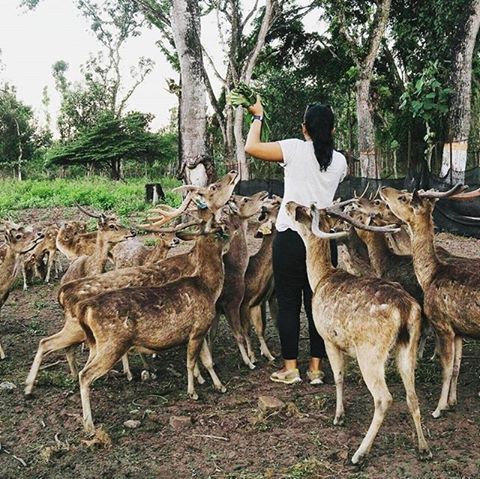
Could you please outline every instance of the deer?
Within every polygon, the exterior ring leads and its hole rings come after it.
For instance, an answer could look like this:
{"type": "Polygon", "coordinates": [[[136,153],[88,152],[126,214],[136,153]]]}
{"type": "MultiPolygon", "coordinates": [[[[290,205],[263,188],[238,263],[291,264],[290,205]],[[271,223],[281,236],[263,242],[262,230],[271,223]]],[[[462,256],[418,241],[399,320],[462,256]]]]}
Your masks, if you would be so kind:
{"type": "Polygon", "coordinates": [[[117,244],[127,240],[136,236],[136,232],[120,225],[116,217],[103,214],[97,214],[91,213],[80,207],[83,212],[89,216],[98,220],[98,229],[96,233],[96,242],[94,252],[90,255],[81,255],[72,262],[61,280],[61,285],[84,277],[97,275],[104,272],[105,268],[111,249],[117,244]]]}
{"type": "MultiPolygon", "coordinates": [[[[261,246],[255,254],[249,257],[247,268],[244,277],[245,289],[240,309],[240,318],[244,336],[248,336],[250,327],[252,325],[259,341],[261,354],[271,361],[275,359],[271,353],[266,343],[264,336],[264,330],[265,326],[262,307],[270,298],[273,293],[273,288],[272,245],[276,233],[275,226],[275,222],[281,202],[281,198],[277,196],[273,195],[271,201],[262,207],[261,213],[259,219],[262,222],[255,236],[262,238],[261,246]]],[[[249,356],[250,360],[255,364],[256,360],[253,351],[249,356]]]]}
{"type": "Polygon", "coordinates": [[[72,221],[66,223],[60,227],[56,240],[57,249],[71,261],[82,255],[92,255],[95,249],[97,232],[86,232],[86,223],[82,221],[72,221]]]}
{"type": "Polygon", "coordinates": [[[236,214],[236,222],[237,234],[231,243],[229,251],[224,257],[225,273],[224,286],[217,305],[217,319],[223,313],[227,319],[240,352],[243,362],[251,369],[256,368],[251,359],[253,353],[249,337],[245,332],[241,322],[240,310],[245,292],[245,275],[249,260],[247,238],[248,219],[259,212],[264,201],[268,196],[268,192],[262,191],[250,197],[234,196],[228,204],[236,214]]]}
{"type": "Polygon", "coordinates": [[[37,277],[42,279],[48,284],[50,281],[52,267],[55,266],[55,273],[58,278],[59,270],[58,263],[56,260],[57,247],[56,246],[56,241],[59,231],[59,227],[55,224],[50,224],[43,231],[45,237],[32,251],[25,256],[22,268],[24,286],[24,290],[27,290],[28,286],[28,277],[37,277]],[[46,267],[46,272],[44,260],[47,256],[46,267]]]}
{"type": "MultiPolygon", "coordinates": [[[[1,250],[0,287],[0,309],[8,298],[11,289],[16,277],[22,261],[22,257],[31,251],[43,240],[44,236],[42,232],[36,232],[32,229],[9,222],[4,222],[2,229],[5,242],[1,250]]],[[[0,341],[0,360],[6,359],[5,353],[0,341]]]]}
{"type": "Polygon", "coordinates": [[[205,340],[208,331],[216,316],[215,304],[223,288],[224,269],[222,257],[228,249],[232,230],[214,223],[199,233],[208,236],[209,249],[198,257],[199,266],[196,275],[182,278],[162,286],[132,287],[110,291],[81,301],[78,306],[78,316],[80,325],[84,329],[90,349],[90,355],[84,368],[79,374],[80,391],[82,403],[84,427],[87,432],[95,431],[90,404],[90,384],[107,373],[120,357],[133,347],[140,351],[150,353],[159,352],[183,344],[187,344],[187,375],[188,379],[187,394],[193,400],[199,399],[194,384],[194,371],[198,358],[202,354],[216,389],[222,392],[226,391],[215,372],[210,352],[205,340]]]}
{"type": "Polygon", "coordinates": [[[166,258],[169,251],[179,244],[180,240],[175,236],[175,232],[164,232],[157,235],[157,243],[152,247],[147,246],[137,240],[132,240],[120,243],[114,246],[111,251],[112,260],[116,269],[135,266],[143,266],[141,265],[156,263],[166,258]]]}
{"type": "MultiPolygon", "coordinates": [[[[65,348],[71,374],[74,378],[79,375],[74,355],[74,348],[85,340],[85,334],[78,321],[77,314],[77,307],[80,301],[107,291],[121,288],[143,286],[159,286],[176,280],[184,276],[194,276],[198,267],[197,257],[208,247],[207,236],[196,236],[196,242],[189,252],[169,257],[157,264],[147,265],[120,269],[66,283],[59,289],[58,300],[64,311],[65,323],[61,331],[40,341],[39,346],[26,381],[25,394],[31,395],[43,357],[47,354],[65,348]]],[[[229,199],[239,178],[237,173],[232,171],[218,181],[203,188],[186,185],[180,188],[189,192],[179,208],[173,211],[158,210],[158,216],[151,217],[148,222],[138,226],[153,232],[161,232],[164,225],[185,213],[188,206],[195,199],[200,220],[207,226],[214,220],[229,199]]],[[[177,235],[186,240],[195,238],[185,234],[181,236],[182,230],[196,222],[186,222],[174,228],[177,235]]],[[[202,380],[200,375],[197,379],[202,380]]]]}
{"type": "MultiPolygon", "coordinates": [[[[434,246],[434,228],[432,216],[436,201],[441,198],[462,199],[463,187],[459,184],[444,193],[432,190],[425,191],[421,190],[411,193],[390,188],[381,188],[380,195],[395,215],[407,224],[410,235],[415,273],[424,293],[424,311],[437,336],[437,348],[442,368],[442,385],[440,397],[436,408],[431,415],[435,418],[441,417],[442,413],[457,404],[457,387],[462,355],[462,338],[467,337],[480,339],[480,272],[475,262],[452,257],[447,261],[440,258],[434,246]]],[[[478,189],[474,196],[480,196],[478,189]]],[[[471,199],[473,191],[466,198],[471,199]]]]}
{"type": "MultiPolygon", "coordinates": [[[[324,340],[328,357],[334,376],[336,388],[336,408],[334,425],[342,425],[344,418],[343,391],[345,366],[344,361],[345,354],[356,358],[363,378],[374,400],[375,412],[367,433],[351,459],[353,464],[358,464],[368,455],[385,415],[393,400],[385,380],[385,365],[391,351],[396,350],[397,365],[406,391],[407,403],[415,425],[419,452],[423,458],[432,457],[423,433],[419,404],[415,389],[415,373],[417,346],[420,335],[421,309],[415,299],[397,284],[373,277],[358,277],[332,266],[329,242],[331,238],[345,237],[346,232],[328,233],[334,224],[331,217],[341,217],[357,228],[361,226],[359,222],[346,216],[340,209],[340,205],[320,210],[313,205],[309,208],[290,202],[286,204],[287,212],[296,223],[298,231],[306,246],[307,272],[313,294],[312,309],[316,328],[324,340]]],[[[386,232],[393,229],[384,227],[378,228],[362,225],[369,229],[386,232]]]]}

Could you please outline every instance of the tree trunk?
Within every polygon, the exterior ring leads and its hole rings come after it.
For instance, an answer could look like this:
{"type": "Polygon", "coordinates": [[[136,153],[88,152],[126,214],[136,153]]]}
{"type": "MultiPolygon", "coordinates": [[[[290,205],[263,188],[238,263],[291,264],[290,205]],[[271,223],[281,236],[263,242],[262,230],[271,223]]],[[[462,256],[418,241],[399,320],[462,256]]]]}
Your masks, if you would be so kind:
{"type": "Polygon", "coordinates": [[[224,146],[225,162],[227,171],[229,171],[236,168],[237,166],[235,163],[235,155],[234,132],[234,111],[232,107],[228,107],[226,112],[225,131],[225,142],[224,146]]]}
{"type": "Polygon", "coordinates": [[[243,137],[243,118],[244,116],[243,107],[240,106],[235,109],[234,130],[235,144],[236,148],[237,170],[239,172],[240,180],[250,180],[248,165],[245,150],[245,145],[243,137]]]}
{"type": "Polygon", "coordinates": [[[207,145],[206,87],[203,76],[203,65],[202,50],[200,42],[200,15],[198,2],[194,0],[173,0],[171,6],[170,17],[174,40],[179,59],[182,85],[179,103],[179,118],[181,149],[180,164],[180,174],[186,183],[201,186],[208,184],[213,174],[213,167],[207,145]]]}
{"type": "Polygon", "coordinates": [[[468,144],[471,120],[471,97],[472,63],[473,54],[480,23],[480,0],[472,0],[470,7],[467,21],[463,23],[454,47],[451,77],[450,85],[453,91],[450,102],[448,122],[448,139],[443,149],[441,175],[446,176],[451,166],[453,171],[450,176],[453,182],[464,181],[464,172],[466,168],[468,144]]]}
{"type": "Polygon", "coordinates": [[[378,178],[378,169],[376,164],[375,143],[375,138],[374,127],[369,98],[370,94],[370,78],[361,78],[357,81],[356,90],[357,116],[358,142],[359,155],[361,170],[361,176],[369,178],[378,178]]]}
{"type": "Polygon", "coordinates": [[[19,124],[16,118],[14,118],[14,123],[15,121],[17,135],[18,143],[18,148],[17,169],[17,179],[22,182],[22,169],[23,151],[21,139],[21,134],[19,124]]]}

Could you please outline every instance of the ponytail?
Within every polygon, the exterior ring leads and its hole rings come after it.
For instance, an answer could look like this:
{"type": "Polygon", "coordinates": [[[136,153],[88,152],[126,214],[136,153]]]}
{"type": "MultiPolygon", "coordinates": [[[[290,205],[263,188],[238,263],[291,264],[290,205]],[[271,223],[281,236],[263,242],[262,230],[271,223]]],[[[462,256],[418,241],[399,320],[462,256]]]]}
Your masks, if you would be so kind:
{"type": "Polygon", "coordinates": [[[308,134],[312,140],[314,149],[315,156],[320,167],[320,171],[326,171],[332,161],[334,145],[333,142],[334,115],[329,105],[316,104],[312,104],[307,107],[304,117],[304,124],[308,134]]]}

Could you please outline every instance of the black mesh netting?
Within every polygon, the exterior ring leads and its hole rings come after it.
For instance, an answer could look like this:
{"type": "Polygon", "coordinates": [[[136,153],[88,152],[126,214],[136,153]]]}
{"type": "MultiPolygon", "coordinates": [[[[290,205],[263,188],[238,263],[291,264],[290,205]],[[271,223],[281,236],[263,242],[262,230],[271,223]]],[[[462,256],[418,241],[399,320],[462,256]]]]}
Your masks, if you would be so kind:
{"type": "MultiPolygon", "coordinates": [[[[451,181],[460,179],[472,190],[480,187],[480,166],[461,173],[457,172],[453,175],[447,174],[444,178],[428,174],[419,179],[406,178],[388,179],[372,179],[349,176],[340,184],[335,197],[344,199],[352,197],[356,191],[359,195],[367,187],[367,194],[376,192],[380,186],[387,186],[411,191],[415,188],[434,188],[442,191],[451,188],[451,181]]],[[[434,213],[435,224],[438,229],[461,235],[480,238],[480,198],[466,201],[453,201],[446,199],[438,201],[434,213]]],[[[268,193],[283,196],[284,189],[283,182],[279,180],[263,180],[255,179],[246,181],[240,181],[236,189],[237,194],[248,196],[260,191],[268,191],[268,193]]]]}

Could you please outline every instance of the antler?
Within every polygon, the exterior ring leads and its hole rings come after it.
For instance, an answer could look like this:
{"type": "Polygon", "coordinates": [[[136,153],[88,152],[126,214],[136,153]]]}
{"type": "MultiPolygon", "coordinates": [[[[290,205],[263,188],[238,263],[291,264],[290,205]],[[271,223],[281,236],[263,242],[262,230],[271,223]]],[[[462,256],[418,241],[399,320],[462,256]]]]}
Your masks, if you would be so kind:
{"type": "Polygon", "coordinates": [[[103,214],[97,215],[88,211],[81,206],[80,204],[76,204],[77,207],[80,211],[88,216],[98,219],[102,218],[104,216],[103,214]]]}
{"type": "Polygon", "coordinates": [[[367,184],[364,190],[360,196],[357,196],[357,194],[355,190],[354,191],[354,198],[357,199],[363,198],[368,190],[369,186],[369,182],[367,182],[367,184]]]}
{"type": "Polygon", "coordinates": [[[457,201],[464,200],[470,200],[475,198],[480,197],[480,188],[470,192],[464,192],[450,196],[449,199],[452,200],[459,200],[457,201]]]}
{"type": "Polygon", "coordinates": [[[335,207],[331,207],[324,209],[327,213],[342,219],[350,224],[356,228],[363,229],[368,231],[388,233],[394,233],[398,232],[401,228],[390,226],[392,225],[384,226],[374,226],[366,225],[360,222],[353,218],[349,215],[344,212],[336,206],[335,207]]]}
{"type": "Polygon", "coordinates": [[[319,210],[313,204],[311,207],[312,219],[311,230],[314,235],[320,238],[327,239],[338,239],[346,237],[349,233],[345,231],[332,233],[328,233],[321,230],[319,226],[320,218],[319,210]]]}
{"type": "MultiPolygon", "coordinates": [[[[152,226],[159,227],[171,221],[179,216],[185,212],[193,197],[194,193],[192,190],[184,199],[181,205],[177,209],[173,209],[169,211],[164,210],[159,208],[150,210],[151,212],[160,213],[160,216],[152,218],[147,218],[147,220],[153,221],[146,226],[152,226]]],[[[146,225],[138,225],[143,228],[146,225]]]]}
{"type": "Polygon", "coordinates": [[[190,227],[195,226],[202,225],[205,221],[197,220],[193,220],[188,222],[180,224],[172,228],[161,228],[160,225],[150,224],[141,224],[136,226],[146,231],[152,232],[163,233],[175,233],[181,231],[190,227]]]}
{"type": "Polygon", "coordinates": [[[433,190],[429,190],[425,191],[421,190],[417,191],[417,195],[420,197],[433,198],[445,198],[450,197],[454,195],[462,193],[469,186],[464,186],[460,183],[455,184],[449,191],[441,192],[433,190]]]}

